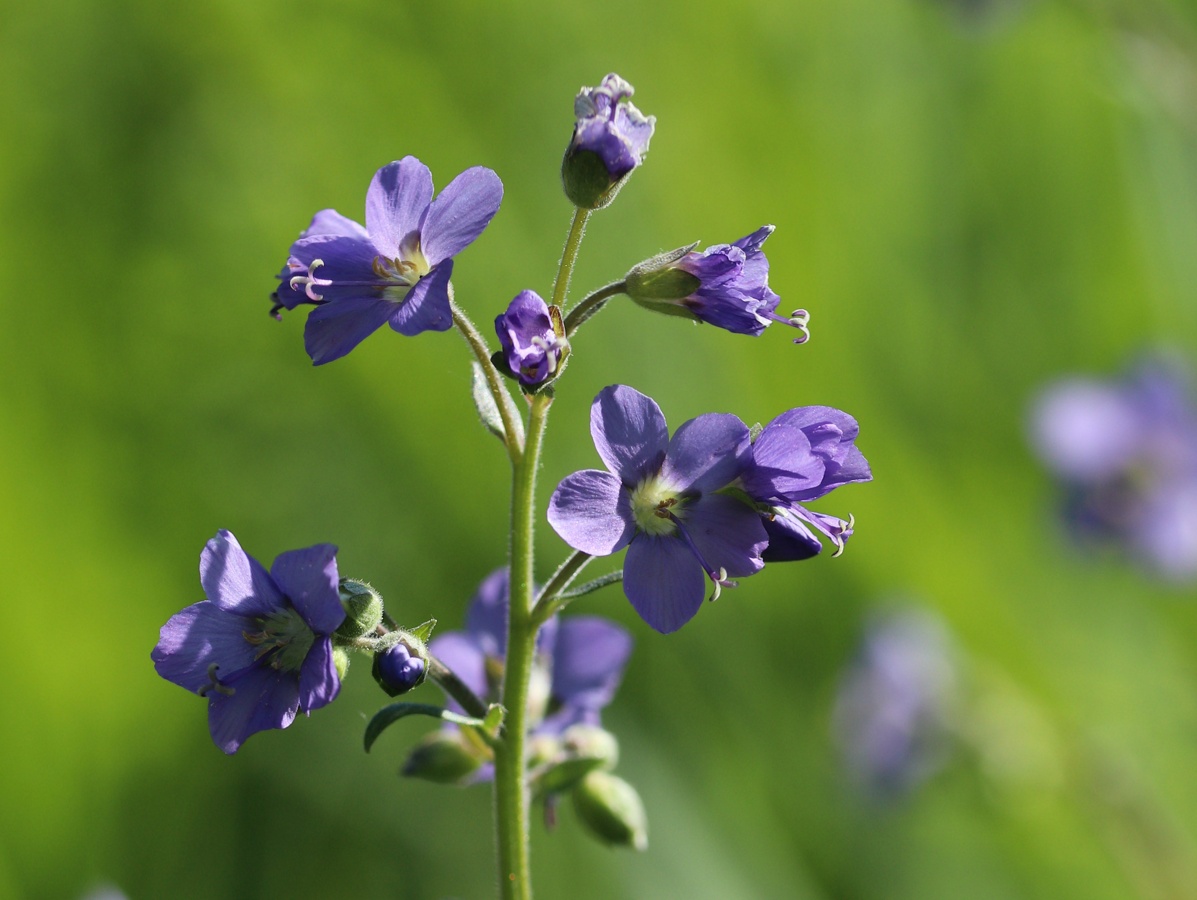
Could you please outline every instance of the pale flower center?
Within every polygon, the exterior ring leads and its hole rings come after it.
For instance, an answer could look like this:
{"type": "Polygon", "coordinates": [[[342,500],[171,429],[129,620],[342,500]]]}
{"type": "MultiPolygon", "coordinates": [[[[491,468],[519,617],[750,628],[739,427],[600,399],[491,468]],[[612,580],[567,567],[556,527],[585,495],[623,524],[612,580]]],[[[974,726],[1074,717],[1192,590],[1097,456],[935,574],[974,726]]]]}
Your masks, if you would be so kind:
{"type": "Polygon", "coordinates": [[[685,503],[679,493],[664,483],[657,477],[649,476],[631,491],[631,504],[634,518],[639,529],[643,532],[655,536],[672,535],[678,529],[672,517],[679,516],[685,503]]]}

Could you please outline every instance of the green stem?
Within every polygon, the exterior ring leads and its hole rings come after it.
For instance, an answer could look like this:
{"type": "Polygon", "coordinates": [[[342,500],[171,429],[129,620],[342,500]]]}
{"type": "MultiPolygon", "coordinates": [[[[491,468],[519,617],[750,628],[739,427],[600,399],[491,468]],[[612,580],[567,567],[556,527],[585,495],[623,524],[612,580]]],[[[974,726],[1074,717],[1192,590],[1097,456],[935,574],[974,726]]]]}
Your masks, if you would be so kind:
{"type": "Polygon", "coordinates": [[[579,551],[574,551],[559,567],[550,580],[541,591],[536,599],[532,617],[534,625],[538,628],[552,616],[562,604],[558,602],[562,592],[566,590],[576,576],[592,558],[589,554],[579,551]]]}
{"type": "Polygon", "coordinates": [[[563,308],[573,268],[584,233],[587,220],[590,214],[590,210],[576,208],[563,252],[552,294],[552,305],[563,308]]]}
{"type": "Polygon", "coordinates": [[[487,706],[455,673],[436,658],[428,654],[428,677],[448,694],[456,700],[469,715],[478,718],[484,718],[488,710],[487,706]]]}
{"type": "Polygon", "coordinates": [[[529,797],[525,781],[528,696],[537,630],[532,620],[534,585],[533,541],[535,517],[535,485],[540,453],[551,397],[547,394],[537,394],[532,399],[524,453],[513,474],[508,634],[502,700],[507,712],[505,736],[495,753],[495,810],[501,896],[513,900],[530,900],[531,890],[528,845],[529,819],[529,797]]]}
{"type": "Polygon", "coordinates": [[[573,309],[567,315],[564,323],[567,338],[571,338],[579,326],[600,310],[607,300],[619,294],[626,293],[626,284],[622,280],[605,286],[592,293],[585,298],[573,309]]]}
{"type": "Polygon", "coordinates": [[[465,312],[451,298],[450,305],[454,323],[467,342],[481,366],[491,394],[495,401],[505,431],[504,442],[513,465],[517,465],[523,453],[524,436],[523,423],[508,392],[503,383],[502,376],[491,361],[489,347],[465,312]]]}

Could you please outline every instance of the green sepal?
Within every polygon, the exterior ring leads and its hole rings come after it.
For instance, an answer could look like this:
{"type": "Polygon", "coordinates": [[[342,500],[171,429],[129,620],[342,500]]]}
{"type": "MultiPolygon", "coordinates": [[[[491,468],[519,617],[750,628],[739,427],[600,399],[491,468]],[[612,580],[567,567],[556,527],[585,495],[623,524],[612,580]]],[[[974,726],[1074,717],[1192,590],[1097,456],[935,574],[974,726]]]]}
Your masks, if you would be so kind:
{"type": "Polygon", "coordinates": [[[432,633],[437,623],[436,619],[432,618],[418,626],[408,630],[408,633],[426,644],[429,641],[432,633]]]}
{"type": "Polygon", "coordinates": [[[556,754],[545,762],[532,783],[539,794],[547,794],[565,791],[575,786],[590,772],[601,769],[610,770],[617,764],[619,752],[618,743],[614,735],[597,726],[579,724],[569,727],[563,734],[556,754]]]}
{"type": "Polygon", "coordinates": [[[573,790],[572,795],[575,810],[580,820],[595,837],[608,845],[628,847],[641,851],[647,849],[647,816],[642,802],[636,790],[628,783],[606,771],[596,770],[585,776],[573,790]]]}
{"type": "Polygon", "coordinates": [[[667,303],[683,299],[695,293],[701,285],[701,279],[682,268],[670,267],[641,271],[636,267],[625,277],[626,293],[634,300],[641,303],[667,303]]]}
{"type": "Polygon", "coordinates": [[[629,175],[614,179],[599,155],[592,151],[571,148],[564,155],[561,172],[563,188],[569,200],[578,208],[592,210],[604,208],[612,202],[629,175]]]}
{"type": "Polygon", "coordinates": [[[340,602],[346,613],[346,617],[334,633],[338,637],[353,640],[370,634],[376,630],[383,617],[383,602],[379,593],[369,584],[358,579],[341,578],[338,587],[340,602]]]}
{"type": "Polygon", "coordinates": [[[758,422],[752,425],[749,429],[750,438],[750,442],[755,443],[764,429],[762,425],[758,422]]]}
{"type": "MultiPolygon", "coordinates": [[[[397,720],[412,715],[424,715],[464,726],[471,726],[484,729],[490,734],[490,725],[496,704],[489,709],[485,720],[459,714],[445,708],[432,705],[407,702],[399,702],[387,706],[378,711],[367,725],[364,736],[364,747],[367,753],[381,733],[397,720]]],[[[502,712],[497,716],[500,724],[502,720],[502,712]]]]}
{"type": "Polygon", "coordinates": [[[338,678],[342,682],[345,678],[350,667],[351,657],[346,647],[334,645],[332,649],[333,659],[338,678]]]}

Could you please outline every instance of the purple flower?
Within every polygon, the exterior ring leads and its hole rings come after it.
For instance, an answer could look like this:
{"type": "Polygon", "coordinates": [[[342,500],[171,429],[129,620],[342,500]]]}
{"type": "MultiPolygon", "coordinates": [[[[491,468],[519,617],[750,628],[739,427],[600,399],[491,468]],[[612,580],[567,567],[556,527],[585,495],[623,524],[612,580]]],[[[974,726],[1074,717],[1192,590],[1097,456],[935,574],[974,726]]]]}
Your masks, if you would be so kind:
{"type": "Polygon", "coordinates": [[[631,85],[615,74],[608,74],[597,88],[581,88],[574,105],[576,121],[573,135],[563,161],[562,172],[566,194],[575,205],[596,210],[608,204],[627,175],[644,160],[655,125],[655,117],[645,117],[629,100],[634,91],[631,85]]]}
{"type": "Polygon", "coordinates": [[[484,167],[472,167],[456,177],[434,201],[431,171],[411,155],[378,170],[367,192],[365,228],[331,209],[319,212],[291,248],[289,261],[279,277],[282,283],[274,294],[275,310],[314,303],[305,327],[305,346],[315,365],[341,358],[385,322],[402,334],[413,336],[427,330],[445,331],[452,326],[449,285],[453,264],[452,257],[475,240],[498,211],[504,188],[494,172],[484,167]]]}
{"type": "Polygon", "coordinates": [[[634,268],[625,279],[626,289],[631,298],[647,308],[665,311],[681,311],[696,319],[735,333],[759,336],[771,322],[780,322],[799,329],[802,333],[794,342],[803,344],[809,337],[806,328],[810,318],[806,310],[795,310],[788,319],[775,313],[781,298],[768,287],[769,263],[762,249],[763,243],[774,232],[774,225],[765,225],[753,233],[731,244],[714,245],[701,252],[690,251],[676,259],[670,254],[634,268]]]}
{"type": "MultiPolygon", "coordinates": [[[[537,640],[529,702],[529,715],[532,735],[559,735],[574,724],[599,725],[601,710],[612,701],[631,651],[631,638],[622,627],[596,616],[574,616],[551,619],[541,628],[537,640]]],[[[429,652],[452,670],[475,694],[485,701],[497,701],[505,657],[510,575],[505,567],[495,571],[483,581],[468,607],[465,631],[440,634],[429,644],[429,652]]],[[[490,777],[489,765],[479,771],[482,778],[490,777]]],[[[449,698],[449,706],[461,712],[456,702],[449,698]]]]}
{"type": "Polygon", "coordinates": [[[815,532],[823,533],[835,545],[837,557],[853,532],[853,518],[847,521],[807,509],[804,504],[822,497],[840,485],[871,480],[872,476],[868,463],[854,443],[859,431],[856,420],[840,410],[822,406],[809,406],[792,409],[776,417],[761,433],[752,445],[751,460],[738,482],[747,495],[758,504],[769,539],[763,558],[767,563],[807,559],[821,552],[822,545],[815,532]]]}
{"type": "Polygon", "coordinates": [[[175,614],[161,629],[160,640],[150,656],[161,677],[208,698],[209,726],[214,742],[226,753],[233,754],[250,735],[263,730],[289,727],[298,710],[308,713],[336,699],[340,686],[330,636],[346,617],[338,595],[338,576],[334,545],[323,544],[279,554],[268,573],[256,559],[245,553],[231,533],[223,529],[206,545],[200,559],[200,577],[207,599],[175,614]]]}
{"type": "Polygon", "coordinates": [[[408,647],[401,642],[392,646],[378,656],[377,661],[378,676],[384,683],[389,692],[394,696],[405,693],[420,684],[424,678],[426,666],[424,661],[419,655],[414,655],[408,647]]]}
{"type": "Polygon", "coordinates": [[[1042,460],[1060,479],[1066,491],[1065,517],[1076,537],[1120,543],[1162,575],[1179,579],[1197,577],[1197,408],[1183,370],[1156,359],[1142,363],[1120,380],[1106,381],[1076,377],[1064,380],[1041,392],[1032,413],[1032,441],[1042,460]]]}
{"type": "Polygon", "coordinates": [[[557,333],[549,307],[536,292],[527,290],[519,293],[511,302],[506,312],[495,318],[495,329],[502,348],[503,359],[511,373],[526,387],[536,387],[556,375],[569,346],[563,335],[557,333]]]}
{"type": "Polygon", "coordinates": [[[869,623],[856,658],[840,680],[833,716],[834,732],[847,768],[857,782],[880,800],[909,789],[932,774],[942,762],[956,675],[949,642],[941,624],[927,614],[907,611],[878,618],[869,623]]]}
{"type": "Polygon", "coordinates": [[[719,587],[730,584],[727,578],[750,575],[759,570],[767,537],[758,513],[738,499],[718,492],[740,476],[749,451],[749,431],[739,419],[730,414],[706,414],[684,423],[670,439],[665,419],[655,401],[625,385],[603,388],[591,407],[591,431],[597,450],[609,471],[585,470],[565,477],[550,499],[548,518],[554,529],[573,548],[595,556],[609,555],[627,546],[623,583],[625,594],[642,618],[653,628],[664,633],[675,631],[691,619],[702,605],[707,576],[719,587]]]}

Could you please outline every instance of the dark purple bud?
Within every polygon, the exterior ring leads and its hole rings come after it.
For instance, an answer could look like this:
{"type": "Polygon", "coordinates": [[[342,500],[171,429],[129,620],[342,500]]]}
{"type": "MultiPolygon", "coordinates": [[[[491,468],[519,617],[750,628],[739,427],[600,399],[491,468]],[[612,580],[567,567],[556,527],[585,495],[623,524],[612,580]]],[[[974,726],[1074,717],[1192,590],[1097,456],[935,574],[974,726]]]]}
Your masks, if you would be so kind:
{"type": "Polygon", "coordinates": [[[555,309],[548,306],[535,291],[526,290],[519,293],[511,302],[506,312],[495,318],[495,329],[503,351],[503,358],[512,375],[525,387],[536,387],[556,376],[559,372],[569,348],[559,314],[554,316],[555,309]]]}
{"type": "Polygon", "coordinates": [[[427,667],[424,659],[405,644],[400,642],[375,656],[375,676],[379,683],[388,694],[395,696],[405,693],[417,686],[424,680],[427,667]]]}

